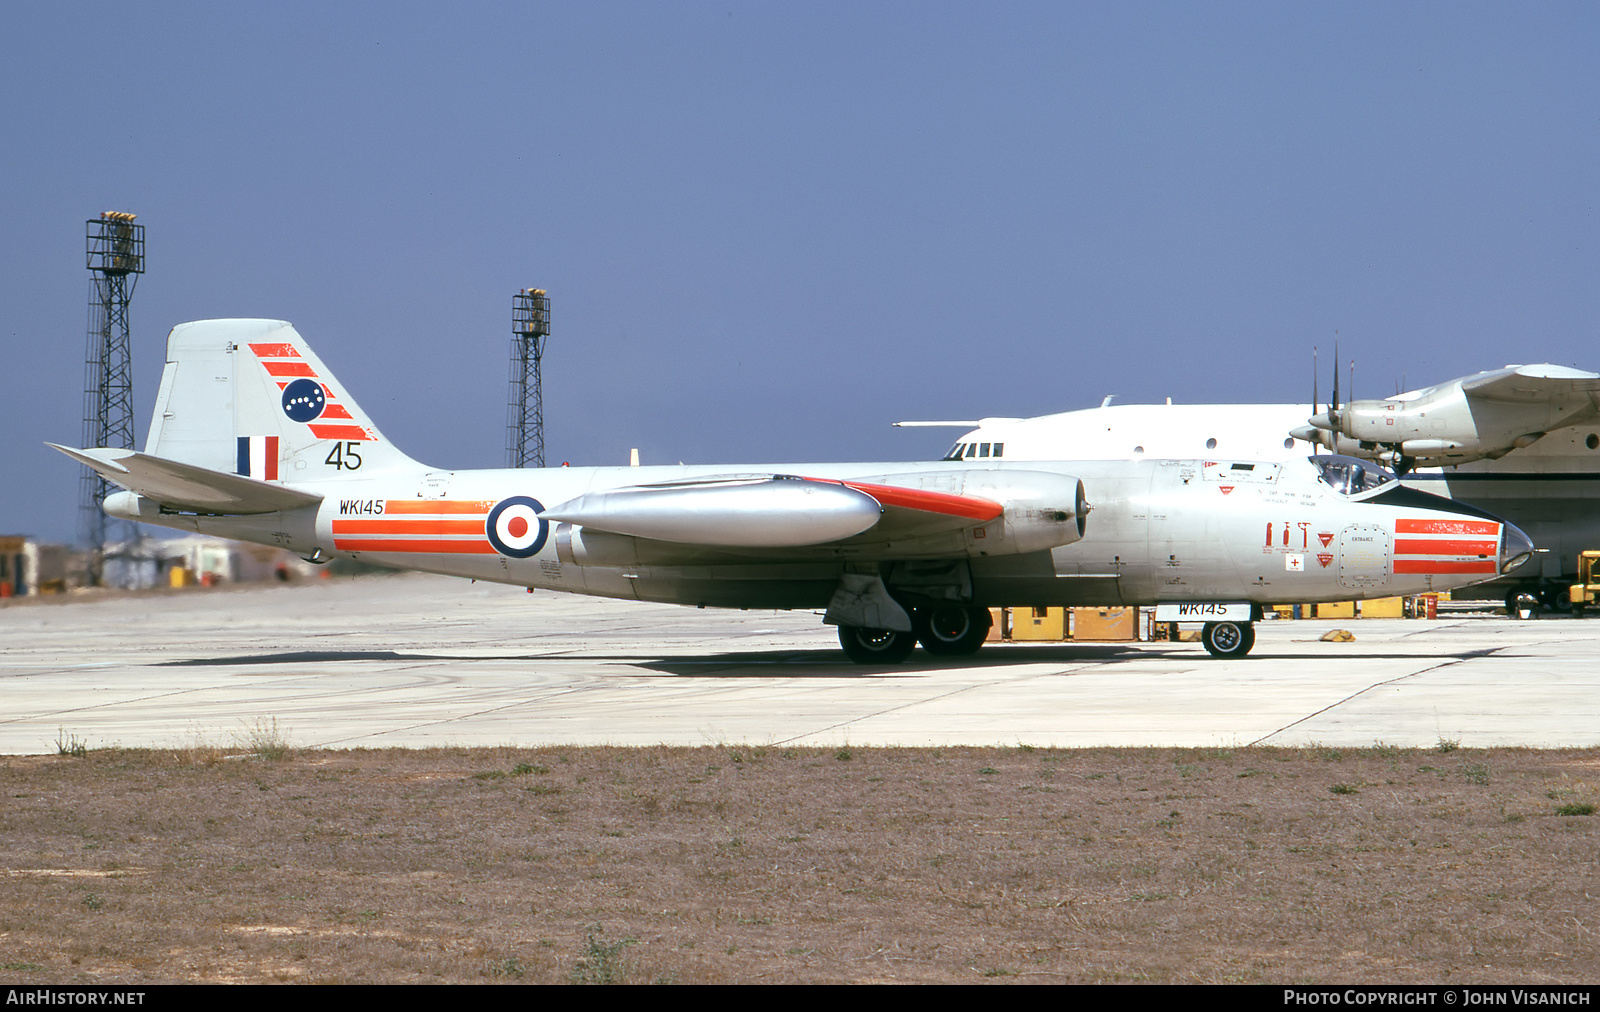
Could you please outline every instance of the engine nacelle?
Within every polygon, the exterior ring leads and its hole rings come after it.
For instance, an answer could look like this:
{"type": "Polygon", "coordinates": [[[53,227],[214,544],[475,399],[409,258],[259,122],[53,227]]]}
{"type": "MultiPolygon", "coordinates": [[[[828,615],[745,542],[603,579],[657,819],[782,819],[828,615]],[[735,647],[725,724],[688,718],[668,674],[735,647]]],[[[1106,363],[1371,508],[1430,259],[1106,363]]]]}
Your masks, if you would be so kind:
{"type": "Polygon", "coordinates": [[[975,529],[969,543],[975,554],[1018,554],[1051,549],[1076,542],[1085,535],[1089,507],[1083,482],[1074,476],[1030,471],[968,472],[962,486],[962,493],[994,500],[1004,507],[997,532],[993,531],[994,523],[975,529]],[[981,529],[985,536],[976,536],[981,529]]]}

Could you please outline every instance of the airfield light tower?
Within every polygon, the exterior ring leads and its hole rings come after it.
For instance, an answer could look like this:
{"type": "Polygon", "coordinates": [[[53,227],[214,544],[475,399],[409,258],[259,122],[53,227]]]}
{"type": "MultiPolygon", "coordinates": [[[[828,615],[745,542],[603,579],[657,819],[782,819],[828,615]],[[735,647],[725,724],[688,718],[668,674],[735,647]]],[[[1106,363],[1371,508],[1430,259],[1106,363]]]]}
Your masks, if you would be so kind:
{"type": "Polygon", "coordinates": [[[514,296],[511,356],[511,373],[507,428],[508,466],[513,468],[544,467],[544,443],[540,365],[545,341],[550,332],[550,301],[543,289],[525,289],[514,296]]]}
{"type": "MultiPolygon", "coordinates": [[[[86,222],[87,267],[91,278],[85,383],[83,445],[87,447],[135,448],[128,305],[139,275],[144,272],[144,226],[134,223],[134,213],[108,211],[86,222]]],[[[97,586],[104,581],[107,546],[120,545],[126,550],[138,537],[131,522],[107,518],[100,505],[113,486],[86,467],[80,483],[80,513],[83,536],[89,547],[89,580],[97,586]]]]}

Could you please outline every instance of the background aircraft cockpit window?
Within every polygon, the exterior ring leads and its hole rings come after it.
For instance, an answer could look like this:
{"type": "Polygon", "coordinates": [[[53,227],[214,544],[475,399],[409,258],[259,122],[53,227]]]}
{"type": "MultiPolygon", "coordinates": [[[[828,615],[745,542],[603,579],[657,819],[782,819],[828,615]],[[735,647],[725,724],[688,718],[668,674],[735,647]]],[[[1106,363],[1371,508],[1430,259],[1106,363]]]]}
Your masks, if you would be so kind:
{"type": "Polygon", "coordinates": [[[976,457],[1002,457],[1005,443],[956,443],[942,459],[946,461],[953,461],[976,457]]]}
{"type": "Polygon", "coordinates": [[[1309,458],[1317,468],[1323,481],[1341,494],[1349,496],[1356,495],[1376,489],[1395,480],[1392,474],[1375,463],[1338,455],[1324,455],[1309,458]]]}

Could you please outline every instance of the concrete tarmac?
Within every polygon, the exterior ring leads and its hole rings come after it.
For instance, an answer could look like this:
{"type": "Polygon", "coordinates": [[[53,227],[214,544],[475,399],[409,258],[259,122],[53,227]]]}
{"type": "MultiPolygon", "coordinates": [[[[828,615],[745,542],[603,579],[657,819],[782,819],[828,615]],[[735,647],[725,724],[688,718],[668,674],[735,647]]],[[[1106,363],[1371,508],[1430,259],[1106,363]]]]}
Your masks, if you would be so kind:
{"type": "Polygon", "coordinates": [[[47,753],[74,739],[92,747],[236,746],[263,728],[299,747],[789,744],[1057,746],[1432,745],[1560,747],[1600,745],[1600,620],[1515,621],[1486,615],[1451,615],[1442,619],[1260,622],[1255,652],[1241,661],[1213,661],[1198,644],[989,644],[975,657],[950,662],[917,651],[905,665],[866,668],[846,662],[833,632],[812,613],[730,612],[585,598],[412,574],[320,582],[132,595],[91,600],[13,601],[0,608],[0,753],[47,753]],[[1349,628],[1355,642],[1319,642],[1331,628],[1349,628]]]}

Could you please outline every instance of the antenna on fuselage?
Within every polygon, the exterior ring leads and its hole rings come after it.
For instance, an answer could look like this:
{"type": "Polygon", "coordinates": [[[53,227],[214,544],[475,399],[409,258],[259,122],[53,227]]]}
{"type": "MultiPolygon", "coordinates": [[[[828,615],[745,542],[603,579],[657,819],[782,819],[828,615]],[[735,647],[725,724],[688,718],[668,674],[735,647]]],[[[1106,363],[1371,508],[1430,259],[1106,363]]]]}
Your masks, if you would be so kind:
{"type": "Polygon", "coordinates": [[[1313,391],[1312,412],[1313,416],[1319,413],[1318,362],[1318,349],[1315,345],[1313,348],[1313,391]]]}

